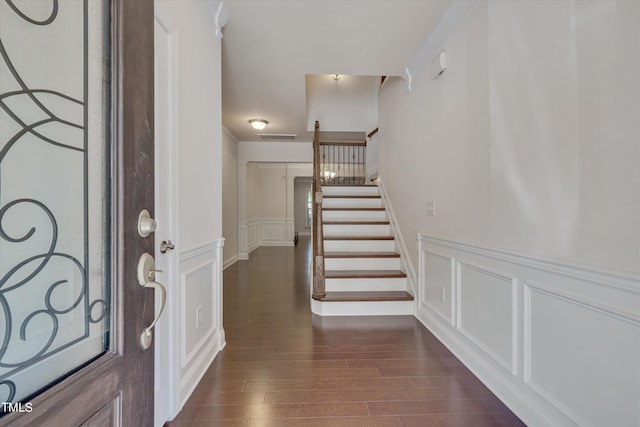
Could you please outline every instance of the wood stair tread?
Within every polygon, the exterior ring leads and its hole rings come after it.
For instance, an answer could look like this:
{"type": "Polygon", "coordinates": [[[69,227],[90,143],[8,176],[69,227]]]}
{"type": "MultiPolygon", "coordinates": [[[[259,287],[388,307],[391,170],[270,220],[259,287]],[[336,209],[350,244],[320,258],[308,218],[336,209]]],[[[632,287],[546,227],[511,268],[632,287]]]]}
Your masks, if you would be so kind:
{"type": "Polygon", "coordinates": [[[384,301],[413,301],[414,297],[410,294],[404,291],[361,291],[357,292],[327,292],[323,297],[313,298],[320,301],[329,302],[360,302],[373,301],[377,302],[384,301]]]}
{"type": "Polygon", "coordinates": [[[394,235],[324,235],[324,240],[347,240],[351,241],[356,240],[394,240],[394,235]]]}
{"type": "Polygon", "coordinates": [[[384,211],[387,210],[383,207],[330,207],[332,208],[327,207],[323,207],[322,210],[325,211],[384,211]]]}
{"type": "Polygon", "coordinates": [[[336,184],[322,183],[321,186],[324,187],[364,187],[373,188],[378,187],[377,185],[373,184],[360,183],[348,184],[336,184]]]}
{"type": "Polygon", "coordinates": [[[387,220],[373,221],[359,220],[355,220],[353,221],[325,221],[324,220],[323,225],[388,225],[391,223],[387,220]]]}
{"type": "Polygon", "coordinates": [[[325,278],[405,278],[407,274],[399,270],[326,270],[325,273],[325,278]]]}
{"type": "Polygon", "coordinates": [[[329,199],[327,198],[336,199],[348,199],[352,198],[357,199],[381,199],[381,195],[322,195],[323,199],[329,199]]]}
{"type": "Polygon", "coordinates": [[[325,258],[399,258],[400,254],[396,252],[357,252],[343,251],[339,252],[325,252],[324,254],[325,258]]]}

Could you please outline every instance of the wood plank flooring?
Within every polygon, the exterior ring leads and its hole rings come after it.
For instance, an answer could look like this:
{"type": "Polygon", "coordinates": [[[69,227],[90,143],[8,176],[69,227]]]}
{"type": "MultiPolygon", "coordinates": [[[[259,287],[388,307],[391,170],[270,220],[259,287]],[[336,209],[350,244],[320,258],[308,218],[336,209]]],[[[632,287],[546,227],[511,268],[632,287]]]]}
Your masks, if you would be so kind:
{"type": "Polygon", "coordinates": [[[282,426],[343,427],[374,426],[467,427],[523,426],[522,422],[512,413],[431,334],[413,316],[375,317],[346,317],[322,318],[311,314],[309,306],[309,277],[311,257],[309,241],[303,237],[295,248],[263,247],[252,252],[248,261],[240,261],[224,271],[224,324],[227,346],[217,357],[177,418],[166,427],[243,426],[277,427],[282,426]]]}

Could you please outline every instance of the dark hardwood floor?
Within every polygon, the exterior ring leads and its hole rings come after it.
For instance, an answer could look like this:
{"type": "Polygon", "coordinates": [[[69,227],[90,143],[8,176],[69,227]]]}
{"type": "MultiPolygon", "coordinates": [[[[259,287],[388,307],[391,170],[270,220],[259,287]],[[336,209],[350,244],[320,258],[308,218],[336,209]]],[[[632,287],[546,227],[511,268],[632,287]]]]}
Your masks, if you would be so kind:
{"type": "Polygon", "coordinates": [[[346,317],[322,318],[311,314],[309,301],[310,247],[308,239],[301,238],[297,247],[262,247],[252,252],[250,260],[238,262],[224,271],[224,324],[227,346],[215,360],[175,421],[167,424],[171,427],[200,426],[346,426],[428,426],[473,427],[522,426],[522,422],[505,406],[431,334],[413,316],[375,317],[346,317]]]}

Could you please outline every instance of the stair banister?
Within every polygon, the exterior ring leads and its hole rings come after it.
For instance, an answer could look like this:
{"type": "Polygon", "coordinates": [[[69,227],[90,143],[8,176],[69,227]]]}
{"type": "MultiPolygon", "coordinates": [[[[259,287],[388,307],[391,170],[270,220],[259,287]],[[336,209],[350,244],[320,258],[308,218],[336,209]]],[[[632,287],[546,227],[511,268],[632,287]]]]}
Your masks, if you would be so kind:
{"type": "Polygon", "coordinates": [[[323,232],[322,207],[322,194],[320,160],[320,147],[319,130],[320,126],[317,120],[315,124],[313,147],[314,153],[312,192],[314,196],[313,207],[313,228],[312,232],[313,244],[313,282],[312,297],[315,299],[321,299],[325,297],[325,274],[323,232]]]}

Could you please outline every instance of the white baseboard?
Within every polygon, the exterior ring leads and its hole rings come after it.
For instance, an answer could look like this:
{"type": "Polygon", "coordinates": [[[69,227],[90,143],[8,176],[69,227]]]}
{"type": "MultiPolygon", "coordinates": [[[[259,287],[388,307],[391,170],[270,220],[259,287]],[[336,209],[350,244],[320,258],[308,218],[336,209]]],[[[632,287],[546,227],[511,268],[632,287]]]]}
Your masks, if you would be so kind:
{"type": "Polygon", "coordinates": [[[240,259],[238,254],[236,254],[224,262],[223,266],[223,270],[233,265],[234,264],[240,259]]]}

